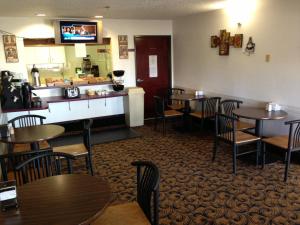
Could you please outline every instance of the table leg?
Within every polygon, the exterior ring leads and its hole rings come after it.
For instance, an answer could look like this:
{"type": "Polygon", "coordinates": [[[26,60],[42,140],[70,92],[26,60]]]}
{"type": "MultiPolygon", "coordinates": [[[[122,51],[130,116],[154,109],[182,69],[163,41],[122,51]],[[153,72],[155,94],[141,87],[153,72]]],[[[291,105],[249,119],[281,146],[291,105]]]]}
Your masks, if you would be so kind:
{"type": "Polygon", "coordinates": [[[40,150],[39,147],[39,143],[38,142],[34,142],[30,144],[31,148],[31,150],[35,151],[39,151],[40,150]]]}
{"type": "Polygon", "coordinates": [[[262,126],[262,121],[260,120],[256,120],[255,133],[256,136],[261,137],[262,135],[262,128],[261,130],[262,126]]]}

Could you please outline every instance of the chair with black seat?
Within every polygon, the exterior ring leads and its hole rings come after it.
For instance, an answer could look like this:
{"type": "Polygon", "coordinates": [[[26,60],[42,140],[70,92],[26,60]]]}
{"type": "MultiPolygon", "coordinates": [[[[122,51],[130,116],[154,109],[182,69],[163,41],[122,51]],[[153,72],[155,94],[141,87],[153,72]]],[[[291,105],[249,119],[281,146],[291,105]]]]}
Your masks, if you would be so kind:
{"type": "Polygon", "coordinates": [[[155,130],[157,129],[158,121],[161,120],[163,121],[163,133],[165,136],[166,132],[166,119],[169,119],[179,117],[183,117],[183,113],[175,110],[165,110],[165,103],[164,98],[158,96],[154,96],[155,114],[155,130]]]}
{"type": "MultiPolygon", "coordinates": [[[[43,125],[44,121],[46,118],[46,117],[38,115],[23,115],[14,118],[8,121],[8,124],[12,124],[12,126],[13,128],[34,126],[39,125],[43,125]]],[[[14,152],[18,152],[29,151],[31,150],[30,144],[14,144],[12,147],[14,152]]],[[[40,149],[45,149],[50,147],[49,143],[46,141],[41,141],[38,143],[40,149]]]]}
{"type": "Polygon", "coordinates": [[[168,108],[172,109],[173,110],[183,110],[185,106],[185,105],[184,101],[180,100],[177,100],[171,99],[172,94],[173,95],[177,95],[184,94],[185,92],[185,90],[180,88],[169,88],[168,91],[168,105],[167,103],[168,108]]]}
{"type": "Polygon", "coordinates": [[[192,118],[196,118],[201,120],[201,130],[203,130],[205,120],[213,120],[215,119],[215,115],[218,111],[219,104],[221,99],[221,97],[209,97],[211,98],[206,98],[199,100],[199,102],[201,105],[201,111],[196,111],[189,114],[192,118]]]}
{"type": "Polygon", "coordinates": [[[288,121],[284,123],[289,126],[289,135],[284,135],[266,138],[262,139],[263,144],[262,163],[263,168],[264,168],[265,162],[266,144],[268,144],[276,147],[285,151],[285,164],[284,181],[286,182],[288,178],[288,171],[290,166],[291,154],[292,153],[298,151],[300,151],[300,120],[295,120],[291,121],[288,121]]]}
{"type": "Polygon", "coordinates": [[[72,160],[75,160],[75,157],[69,154],[57,152],[49,152],[47,153],[39,154],[25,161],[20,164],[15,168],[16,180],[19,185],[21,185],[40,179],[52,176],[60,175],[63,173],[64,169],[62,162],[66,160],[67,165],[66,169],[68,174],[72,174],[72,160]]]}
{"type": "MultiPolygon", "coordinates": [[[[220,102],[220,106],[219,109],[220,113],[234,117],[237,117],[233,114],[233,110],[240,108],[240,105],[244,103],[243,102],[239,100],[232,99],[228,99],[220,102]]],[[[238,120],[236,124],[237,124],[237,130],[248,130],[253,129],[255,128],[255,124],[248,123],[240,120],[238,120]]]]}
{"type": "Polygon", "coordinates": [[[251,134],[240,131],[237,130],[237,118],[228,115],[217,113],[215,120],[215,139],[213,151],[213,161],[215,160],[218,147],[220,140],[231,145],[232,149],[233,171],[234,174],[236,174],[237,169],[237,157],[243,155],[252,153],[256,153],[256,165],[258,165],[259,156],[260,150],[261,139],[251,134]],[[253,143],[257,143],[256,150],[249,149],[244,150],[246,151],[240,151],[239,147],[247,144],[253,143]]]}
{"type": "Polygon", "coordinates": [[[135,225],[159,225],[159,191],[160,173],[158,167],[154,163],[147,161],[137,161],[132,163],[132,165],[137,167],[137,201],[123,204],[109,206],[105,211],[92,225],[122,225],[126,224],[135,225]]]}
{"type": "Polygon", "coordinates": [[[52,152],[52,149],[50,148],[46,149],[37,151],[15,152],[0,155],[0,164],[2,177],[2,181],[14,180],[16,179],[16,175],[15,170],[16,166],[29,159],[38,155],[50,152],[52,152]]]}
{"type": "Polygon", "coordinates": [[[85,157],[86,163],[86,167],[88,171],[92,175],[94,175],[93,169],[92,156],[91,134],[91,127],[93,123],[93,119],[87,119],[83,121],[83,130],[82,134],[83,138],[83,142],[78,144],[74,144],[59,146],[55,146],[55,140],[50,142],[52,143],[54,153],[55,152],[61,152],[73,155],[75,157],[85,157]]]}

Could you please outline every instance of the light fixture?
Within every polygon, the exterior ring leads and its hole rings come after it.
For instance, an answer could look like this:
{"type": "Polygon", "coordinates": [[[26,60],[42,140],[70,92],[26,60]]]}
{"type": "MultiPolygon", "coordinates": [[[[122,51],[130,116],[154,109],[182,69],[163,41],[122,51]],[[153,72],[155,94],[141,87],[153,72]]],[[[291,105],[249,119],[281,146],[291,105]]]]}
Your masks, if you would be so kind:
{"type": "Polygon", "coordinates": [[[36,13],[35,16],[41,17],[45,17],[47,15],[43,13],[36,13]]]}
{"type": "Polygon", "coordinates": [[[96,16],[93,17],[99,19],[100,19],[104,17],[100,15],[96,15],[96,16]]]}
{"type": "Polygon", "coordinates": [[[226,5],[226,11],[228,15],[230,22],[231,23],[236,26],[238,23],[238,27],[239,27],[243,24],[250,22],[250,21],[254,15],[255,11],[257,7],[257,0],[227,0],[226,5]]]}

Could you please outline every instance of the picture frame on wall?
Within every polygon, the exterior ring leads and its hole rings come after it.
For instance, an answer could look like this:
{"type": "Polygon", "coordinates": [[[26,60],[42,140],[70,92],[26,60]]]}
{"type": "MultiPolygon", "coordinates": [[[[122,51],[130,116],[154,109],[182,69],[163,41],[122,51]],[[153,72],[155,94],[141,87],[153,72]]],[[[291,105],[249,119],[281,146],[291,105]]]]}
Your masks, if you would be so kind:
{"type": "Polygon", "coordinates": [[[4,50],[7,64],[8,63],[18,63],[19,61],[17,48],[16,41],[16,36],[14,35],[3,35],[3,40],[4,50]]]}
{"type": "Polygon", "coordinates": [[[118,35],[119,51],[119,58],[122,59],[128,59],[128,36],[126,35],[118,35]]]}

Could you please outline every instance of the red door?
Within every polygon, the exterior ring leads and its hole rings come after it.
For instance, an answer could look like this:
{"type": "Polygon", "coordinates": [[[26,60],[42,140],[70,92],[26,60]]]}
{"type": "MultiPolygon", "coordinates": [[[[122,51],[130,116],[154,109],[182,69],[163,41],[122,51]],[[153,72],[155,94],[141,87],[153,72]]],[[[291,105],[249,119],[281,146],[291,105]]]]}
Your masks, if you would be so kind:
{"type": "Polygon", "coordinates": [[[154,113],[154,103],[153,96],[156,95],[163,96],[167,94],[167,89],[171,87],[171,36],[135,36],[134,41],[135,41],[136,59],[136,85],[143,88],[145,92],[145,118],[153,117],[154,113]]]}

